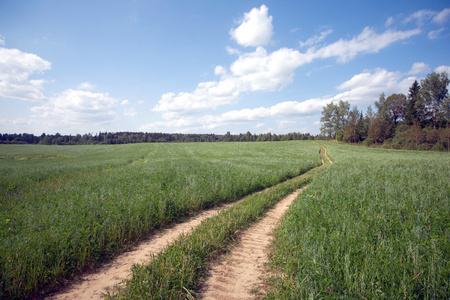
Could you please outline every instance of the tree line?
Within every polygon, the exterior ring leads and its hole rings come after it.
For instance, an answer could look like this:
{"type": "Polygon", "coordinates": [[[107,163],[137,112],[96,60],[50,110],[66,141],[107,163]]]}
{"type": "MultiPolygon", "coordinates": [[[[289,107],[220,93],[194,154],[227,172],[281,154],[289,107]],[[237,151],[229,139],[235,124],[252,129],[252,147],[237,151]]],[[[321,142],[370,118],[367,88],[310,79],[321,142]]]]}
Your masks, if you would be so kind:
{"type": "Polygon", "coordinates": [[[253,134],[249,132],[242,134],[232,134],[229,132],[223,135],[211,134],[181,134],[159,133],[133,132],[99,132],[98,134],[70,135],[62,135],[58,133],[54,134],[43,134],[39,136],[27,133],[17,134],[0,134],[0,144],[32,144],[55,145],[76,145],[99,144],[117,144],[140,143],[185,142],[251,142],[301,140],[315,139],[308,133],[291,133],[278,135],[269,133],[261,134],[253,134]]]}
{"type": "Polygon", "coordinates": [[[374,103],[376,111],[372,110],[371,106],[368,107],[365,116],[356,106],[350,107],[349,103],[341,100],[337,104],[331,103],[326,105],[322,110],[321,125],[321,134],[323,138],[335,139],[351,143],[361,143],[368,146],[376,144],[395,149],[440,150],[449,150],[450,144],[450,102],[448,87],[450,81],[446,72],[440,74],[433,72],[419,82],[416,79],[409,89],[408,95],[400,94],[392,94],[386,98],[383,92],[380,96],[379,100],[374,103]]]}

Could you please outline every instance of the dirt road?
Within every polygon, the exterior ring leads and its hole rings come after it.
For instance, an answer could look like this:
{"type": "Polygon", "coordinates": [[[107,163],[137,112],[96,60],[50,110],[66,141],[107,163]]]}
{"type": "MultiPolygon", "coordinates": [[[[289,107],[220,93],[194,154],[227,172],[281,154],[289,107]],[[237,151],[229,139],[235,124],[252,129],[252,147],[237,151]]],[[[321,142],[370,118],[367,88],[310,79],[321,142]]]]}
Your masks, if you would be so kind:
{"type": "Polygon", "coordinates": [[[201,299],[216,299],[220,300],[247,299],[253,299],[255,296],[254,291],[259,290],[263,284],[262,276],[265,276],[265,265],[268,261],[267,254],[273,231],[289,207],[292,202],[304,189],[300,189],[295,192],[282,199],[274,208],[269,211],[265,217],[241,235],[241,241],[230,253],[225,255],[217,262],[212,267],[209,278],[205,283],[201,295],[201,299]]]}
{"type": "MultiPolygon", "coordinates": [[[[268,261],[267,254],[267,247],[270,242],[272,232],[292,202],[303,189],[299,189],[282,200],[271,210],[267,213],[266,217],[254,225],[241,235],[241,243],[225,256],[212,268],[211,275],[205,284],[202,294],[203,299],[246,299],[253,298],[252,289],[258,289],[262,284],[261,276],[264,275],[264,264],[268,261]]],[[[175,240],[183,233],[188,234],[204,220],[215,215],[221,210],[227,209],[233,204],[226,204],[214,209],[204,211],[189,221],[155,233],[147,240],[142,242],[134,249],[119,256],[93,273],[85,275],[79,280],[74,282],[63,290],[47,298],[52,300],[61,299],[75,299],[79,300],[90,299],[103,299],[103,294],[113,289],[114,285],[128,278],[131,274],[130,269],[132,265],[150,261],[151,255],[159,252],[167,245],[175,240]]]]}
{"type": "Polygon", "coordinates": [[[104,265],[94,273],[85,275],[79,281],[73,282],[70,286],[56,294],[47,298],[52,300],[63,299],[71,300],[74,299],[80,300],[95,299],[103,299],[102,294],[113,289],[115,284],[119,283],[128,277],[131,273],[130,269],[132,265],[145,262],[151,260],[151,254],[156,254],[169,244],[179,237],[183,233],[189,233],[204,220],[215,215],[221,210],[226,209],[233,204],[225,204],[214,209],[206,210],[200,213],[188,222],[178,224],[170,228],[156,232],[148,239],[139,244],[136,248],[117,257],[109,263],[104,265]]]}
{"type": "MultiPolygon", "coordinates": [[[[267,216],[253,226],[241,235],[240,243],[229,253],[220,258],[212,267],[209,277],[205,283],[201,293],[201,299],[231,300],[238,299],[254,299],[258,293],[264,292],[264,284],[263,277],[268,273],[265,265],[268,261],[268,247],[272,238],[273,232],[281,219],[289,208],[290,205],[306,187],[289,195],[280,201],[272,210],[268,211],[267,216]]],[[[327,155],[327,148],[321,147],[325,157],[331,164],[332,162],[327,155]]]]}

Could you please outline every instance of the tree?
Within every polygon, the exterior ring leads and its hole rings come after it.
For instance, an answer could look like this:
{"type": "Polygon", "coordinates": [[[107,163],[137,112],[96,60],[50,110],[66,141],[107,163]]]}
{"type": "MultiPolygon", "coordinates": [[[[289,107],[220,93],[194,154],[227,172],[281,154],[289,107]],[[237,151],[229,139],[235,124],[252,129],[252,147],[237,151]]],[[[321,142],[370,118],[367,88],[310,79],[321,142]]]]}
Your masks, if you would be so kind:
{"type": "Polygon", "coordinates": [[[393,94],[386,99],[387,110],[387,114],[390,118],[394,125],[395,126],[397,125],[398,121],[403,119],[405,115],[406,101],[406,96],[402,94],[393,94]]]}
{"type": "Polygon", "coordinates": [[[415,121],[413,125],[408,129],[406,137],[411,141],[415,143],[416,147],[417,146],[422,143],[425,139],[424,132],[423,134],[422,129],[418,121],[415,121]]]}
{"type": "Polygon", "coordinates": [[[419,118],[423,115],[423,114],[419,112],[419,109],[422,108],[421,105],[423,102],[422,98],[421,100],[420,88],[421,88],[416,79],[409,89],[406,106],[405,109],[405,113],[404,117],[406,125],[412,125],[414,120],[418,120],[420,122],[424,121],[419,118]]]}
{"type": "Polygon", "coordinates": [[[356,106],[354,107],[353,107],[349,114],[349,118],[347,123],[345,127],[344,138],[344,140],[348,142],[355,143],[359,142],[361,139],[360,133],[362,128],[362,113],[359,112],[356,106]]]}
{"type": "Polygon", "coordinates": [[[334,135],[334,130],[332,120],[333,113],[335,109],[335,105],[332,103],[330,103],[323,107],[322,114],[322,116],[320,120],[322,124],[321,128],[320,129],[322,135],[329,138],[330,139],[335,136],[334,135]]]}
{"type": "Polygon", "coordinates": [[[375,101],[375,105],[377,110],[375,117],[372,121],[370,126],[368,132],[369,137],[375,142],[383,142],[391,136],[393,132],[394,126],[393,118],[390,116],[389,109],[389,102],[385,97],[384,92],[380,96],[378,101],[375,101]]]}
{"type": "Polygon", "coordinates": [[[350,108],[350,104],[346,101],[340,100],[338,104],[329,103],[323,108],[322,112],[321,123],[323,124],[321,128],[321,132],[324,136],[328,136],[330,138],[334,138],[338,135],[343,134],[345,129],[345,125],[347,124],[349,115],[350,108]]]}
{"type": "Polygon", "coordinates": [[[441,106],[444,100],[448,95],[448,91],[447,86],[450,82],[448,75],[445,71],[440,74],[434,72],[427,75],[427,77],[421,81],[422,94],[424,98],[426,111],[428,117],[432,120],[434,130],[436,127],[437,119],[441,110],[441,106]]]}

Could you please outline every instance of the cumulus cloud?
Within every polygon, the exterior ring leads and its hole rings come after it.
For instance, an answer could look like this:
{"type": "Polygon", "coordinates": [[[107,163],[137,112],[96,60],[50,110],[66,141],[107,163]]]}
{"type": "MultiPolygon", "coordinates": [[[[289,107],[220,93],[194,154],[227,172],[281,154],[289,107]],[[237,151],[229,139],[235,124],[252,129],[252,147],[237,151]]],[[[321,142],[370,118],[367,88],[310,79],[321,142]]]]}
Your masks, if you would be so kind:
{"type": "Polygon", "coordinates": [[[28,79],[31,75],[36,73],[38,74],[51,68],[51,63],[34,54],[23,52],[17,49],[12,49],[0,47],[0,97],[11,98],[29,101],[36,101],[45,99],[41,91],[43,83],[45,83],[45,80],[38,80],[28,79]]]}
{"type": "Polygon", "coordinates": [[[408,73],[409,75],[413,75],[428,72],[429,70],[429,65],[426,64],[422,62],[417,62],[415,63],[414,63],[411,69],[408,73]]]}
{"type": "Polygon", "coordinates": [[[36,106],[31,109],[35,114],[34,117],[47,120],[49,122],[62,125],[75,125],[80,124],[88,125],[103,124],[113,121],[116,117],[115,109],[117,105],[117,100],[109,96],[108,93],[93,93],[88,91],[68,89],[58,96],[47,100],[42,105],[36,106]]]}
{"type": "Polygon", "coordinates": [[[4,36],[0,34],[0,46],[4,46],[5,44],[5,37],[4,36]]]}
{"type": "Polygon", "coordinates": [[[437,73],[447,72],[445,73],[450,74],[450,66],[442,65],[438,67],[434,70],[437,73]]]}
{"type": "Polygon", "coordinates": [[[244,92],[253,91],[274,91],[282,89],[292,82],[294,75],[294,71],[300,64],[304,63],[302,54],[294,49],[282,48],[269,54],[264,48],[258,47],[254,52],[242,54],[230,67],[229,73],[222,65],[215,68],[215,75],[221,75],[221,81],[200,82],[196,89],[191,93],[181,92],[177,94],[173,93],[167,93],[162,96],[158,103],[153,109],[153,111],[165,112],[165,118],[171,118],[182,114],[186,114],[203,111],[216,108],[220,106],[236,103],[239,95],[244,92]]]}
{"type": "MultiPolygon", "coordinates": [[[[226,128],[234,124],[238,124],[256,122],[255,128],[260,128],[264,126],[263,120],[275,119],[278,124],[278,129],[282,130],[288,128],[296,118],[318,116],[321,112],[324,106],[331,102],[335,103],[341,100],[350,102],[353,105],[363,106],[371,104],[378,99],[380,94],[384,92],[387,96],[394,93],[407,93],[409,88],[416,78],[412,76],[406,76],[400,72],[392,72],[379,68],[371,72],[363,72],[354,76],[341,84],[336,88],[338,92],[336,95],[310,99],[303,101],[284,101],[276,104],[269,107],[247,108],[239,110],[233,110],[216,115],[207,114],[199,117],[189,116],[178,116],[178,118],[162,122],[156,122],[143,126],[141,130],[157,131],[172,130],[179,132],[194,132],[207,131],[215,128],[222,127],[226,128]]],[[[440,71],[450,67],[446,66],[442,66],[436,69],[440,71]]]]}
{"type": "MultiPolygon", "coordinates": [[[[214,109],[221,106],[233,104],[237,102],[240,95],[245,92],[266,91],[277,91],[286,87],[293,81],[295,68],[318,59],[336,57],[338,61],[343,63],[352,59],[360,53],[375,53],[395,42],[403,40],[420,33],[420,30],[400,31],[388,30],[381,34],[377,34],[371,29],[366,27],[361,34],[349,40],[341,40],[317,49],[311,47],[304,53],[288,48],[282,48],[269,54],[263,47],[258,47],[252,52],[239,54],[238,59],[232,63],[228,70],[222,66],[217,66],[214,73],[222,78],[218,81],[200,82],[193,92],[183,92],[175,93],[171,92],[163,94],[153,111],[162,112],[165,119],[178,118],[183,115],[214,109]]],[[[330,33],[326,31],[321,34],[323,38],[330,33]]]]}
{"type": "Polygon", "coordinates": [[[377,68],[374,73],[364,72],[354,76],[349,80],[343,83],[336,88],[339,90],[347,90],[342,93],[335,96],[334,98],[348,101],[353,104],[369,104],[376,100],[383,91],[387,95],[395,93],[405,93],[416,78],[414,77],[408,77],[404,78],[400,72],[390,72],[385,69],[377,68]]]}
{"type": "Polygon", "coordinates": [[[263,5],[259,8],[254,8],[249,12],[245,14],[238,27],[230,30],[230,34],[233,39],[239,44],[245,47],[254,46],[260,46],[268,44],[270,41],[273,33],[272,16],[268,16],[268,6],[263,5]]]}
{"type": "MultiPolygon", "coordinates": [[[[340,93],[332,97],[317,98],[304,101],[285,101],[272,106],[249,109],[234,110],[217,115],[193,115],[202,112],[214,110],[218,107],[237,103],[242,93],[268,91],[278,91],[285,88],[292,83],[297,68],[318,59],[334,58],[341,63],[348,62],[358,55],[369,53],[376,53],[394,43],[405,40],[420,33],[420,29],[401,31],[389,29],[379,34],[369,27],[364,28],[361,33],[349,39],[341,39],[330,44],[321,45],[332,32],[330,28],[301,43],[302,47],[309,47],[303,52],[288,48],[282,48],[270,53],[260,45],[269,42],[272,34],[272,17],[269,16],[267,7],[263,5],[246,13],[239,27],[230,31],[233,38],[242,46],[256,46],[256,50],[246,53],[227,47],[228,54],[237,54],[238,58],[228,68],[221,65],[215,66],[214,73],[220,80],[201,82],[192,92],[164,93],[152,111],[163,113],[164,122],[154,123],[144,126],[142,130],[164,130],[164,128],[175,128],[180,132],[187,128],[192,130],[208,129],[239,122],[256,122],[269,118],[317,115],[328,102],[343,100],[356,104],[373,103],[381,93],[401,92],[404,87],[408,88],[414,77],[403,78],[401,73],[378,69],[371,73],[367,72],[356,75],[338,87],[340,93]],[[254,24],[265,24],[256,28],[254,24]]],[[[425,69],[424,63],[418,63],[411,68],[410,75],[425,69]]]]}

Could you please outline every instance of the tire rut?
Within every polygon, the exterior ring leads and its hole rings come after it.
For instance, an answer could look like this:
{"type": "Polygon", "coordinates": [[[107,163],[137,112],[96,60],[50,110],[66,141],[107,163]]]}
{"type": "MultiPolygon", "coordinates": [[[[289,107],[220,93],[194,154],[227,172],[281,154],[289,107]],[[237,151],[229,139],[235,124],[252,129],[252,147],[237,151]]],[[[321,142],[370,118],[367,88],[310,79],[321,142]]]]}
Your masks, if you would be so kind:
{"type": "Polygon", "coordinates": [[[212,265],[209,276],[203,286],[200,297],[202,299],[232,300],[237,299],[252,299],[256,297],[254,291],[259,291],[264,285],[263,277],[266,273],[265,265],[268,261],[267,253],[272,237],[272,233],[291,204],[306,187],[302,187],[278,202],[274,208],[268,211],[266,216],[246,231],[241,234],[239,244],[231,250],[231,252],[221,257],[217,262],[212,265]]]}
{"type": "Polygon", "coordinates": [[[203,211],[191,219],[190,221],[178,224],[166,229],[156,231],[152,236],[142,242],[133,249],[118,256],[110,262],[104,265],[93,273],[86,274],[79,280],[75,281],[67,287],[60,291],[46,298],[50,300],[73,299],[81,300],[88,299],[103,299],[106,292],[112,291],[114,286],[126,279],[131,275],[130,267],[134,264],[139,264],[149,262],[153,254],[156,254],[169,244],[176,240],[182,234],[188,234],[204,220],[216,215],[219,211],[224,210],[240,201],[232,203],[224,204],[216,208],[203,211]]]}

